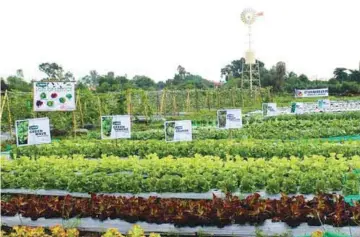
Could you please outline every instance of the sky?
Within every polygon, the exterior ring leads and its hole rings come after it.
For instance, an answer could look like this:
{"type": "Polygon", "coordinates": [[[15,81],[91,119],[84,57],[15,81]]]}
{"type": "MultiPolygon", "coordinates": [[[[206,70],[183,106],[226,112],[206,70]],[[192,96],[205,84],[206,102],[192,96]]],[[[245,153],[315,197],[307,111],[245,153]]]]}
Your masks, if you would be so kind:
{"type": "Polygon", "coordinates": [[[17,69],[23,69],[26,80],[44,78],[44,74],[38,70],[38,64],[45,62],[55,62],[62,66],[65,71],[71,71],[77,79],[86,76],[90,70],[96,70],[100,75],[112,70],[117,75],[145,75],[157,81],[173,78],[178,65],[182,65],[190,73],[200,75],[207,80],[220,81],[220,69],[234,60],[243,57],[247,48],[247,27],[241,22],[240,15],[242,10],[249,7],[265,13],[253,25],[253,46],[257,59],[263,61],[268,69],[279,61],[284,61],[288,71],[293,71],[298,74],[304,73],[312,79],[322,79],[331,77],[334,69],[339,66],[358,70],[360,61],[360,0],[354,0],[236,0],[67,0],[0,0],[0,77],[14,75],[17,69]]]}

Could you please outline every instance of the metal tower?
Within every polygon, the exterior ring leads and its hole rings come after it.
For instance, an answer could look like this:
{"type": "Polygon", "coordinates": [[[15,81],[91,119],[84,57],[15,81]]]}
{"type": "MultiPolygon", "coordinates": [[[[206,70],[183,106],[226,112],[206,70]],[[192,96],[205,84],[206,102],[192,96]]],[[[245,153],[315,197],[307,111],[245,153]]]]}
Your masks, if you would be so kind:
{"type": "Polygon", "coordinates": [[[250,8],[246,8],[241,14],[241,18],[242,22],[246,24],[248,28],[248,48],[246,52],[245,53],[245,62],[242,63],[242,67],[241,84],[242,88],[247,87],[252,91],[253,91],[253,87],[261,87],[260,78],[260,70],[259,63],[256,61],[255,54],[251,47],[252,39],[251,29],[252,25],[255,21],[258,16],[262,16],[264,14],[261,12],[258,13],[254,10],[250,8]]]}

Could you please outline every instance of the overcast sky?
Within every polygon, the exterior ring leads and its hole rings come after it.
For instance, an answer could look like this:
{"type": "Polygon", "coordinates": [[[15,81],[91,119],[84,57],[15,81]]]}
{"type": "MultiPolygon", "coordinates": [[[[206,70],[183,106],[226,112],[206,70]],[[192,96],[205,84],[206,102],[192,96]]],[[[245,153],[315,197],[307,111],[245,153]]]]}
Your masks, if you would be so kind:
{"type": "Polygon", "coordinates": [[[91,70],[97,70],[101,75],[113,70],[116,75],[146,75],[157,81],[172,78],[179,64],[193,74],[198,74],[209,80],[220,81],[220,69],[233,60],[243,56],[247,46],[247,29],[240,20],[240,14],[244,8],[251,7],[258,11],[263,11],[264,15],[255,22],[253,30],[255,55],[269,68],[278,61],[286,62],[287,70],[306,74],[311,78],[330,78],[335,67],[358,68],[360,59],[360,0],[326,1],[312,0],[163,0],[46,0],[0,0],[0,78],[16,73],[16,69],[23,69],[26,79],[40,79],[45,76],[38,70],[38,65],[43,62],[57,62],[67,71],[72,71],[77,79],[84,76],[91,70]]]}

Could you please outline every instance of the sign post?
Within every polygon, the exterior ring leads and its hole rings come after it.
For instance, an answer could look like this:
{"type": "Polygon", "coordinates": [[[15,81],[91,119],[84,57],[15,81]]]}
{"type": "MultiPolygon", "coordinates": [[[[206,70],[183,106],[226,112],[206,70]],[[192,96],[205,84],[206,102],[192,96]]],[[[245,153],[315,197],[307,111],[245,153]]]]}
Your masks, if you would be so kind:
{"type": "Polygon", "coordinates": [[[34,89],[33,87],[34,97],[33,95],[34,110],[35,112],[54,111],[72,111],[76,110],[75,95],[75,83],[73,82],[33,82],[34,89]]]}
{"type": "Polygon", "coordinates": [[[16,138],[16,142],[17,146],[23,146],[43,144],[51,143],[50,126],[49,122],[49,118],[34,118],[36,119],[17,120],[15,123],[16,138]]]}
{"type": "Polygon", "coordinates": [[[165,135],[165,139],[167,142],[186,141],[192,141],[192,127],[191,120],[182,120],[178,121],[167,121],[164,123],[165,135]]]}
{"type": "Polygon", "coordinates": [[[101,116],[101,138],[104,139],[122,139],[131,138],[131,128],[130,115],[114,115],[110,116],[101,116]]]}

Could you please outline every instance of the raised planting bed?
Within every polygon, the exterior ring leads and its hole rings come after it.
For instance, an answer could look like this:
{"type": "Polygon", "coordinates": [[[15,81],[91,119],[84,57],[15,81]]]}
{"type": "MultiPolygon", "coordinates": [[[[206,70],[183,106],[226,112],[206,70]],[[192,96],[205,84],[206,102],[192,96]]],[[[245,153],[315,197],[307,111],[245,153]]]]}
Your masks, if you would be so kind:
{"type": "Polygon", "coordinates": [[[11,161],[3,160],[1,169],[2,173],[1,180],[2,189],[30,189],[59,190],[69,192],[92,193],[171,193],[172,197],[183,197],[173,193],[196,193],[190,195],[202,198],[212,197],[211,190],[217,189],[225,193],[231,192],[250,193],[262,190],[270,195],[282,193],[293,194],[300,193],[304,194],[323,193],[334,191],[341,191],[345,195],[358,195],[360,191],[360,174],[350,171],[360,167],[360,156],[345,158],[340,155],[333,155],[329,157],[315,156],[300,158],[293,157],[289,159],[285,158],[257,159],[246,159],[239,157],[228,157],[227,161],[215,156],[206,156],[196,155],[192,157],[176,159],[170,156],[160,160],[156,155],[148,155],[145,160],[134,157],[126,159],[104,156],[100,159],[86,159],[82,156],[62,157],[50,156],[37,159],[23,158],[11,161]]]}
{"type": "Polygon", "coordinates": [[[131,198],[92,194],[90,198],[77,198],[70,196],[61,197],[55,196],[15,195],[1,202],[2,217],[10,217],[18,215],[36,220],[43,218],[49,219],[56,218],[68,219],[73,218],[91,218],[103,221],[108,219],[115,220],[122,220],[130,223],[143,222],[158,224],[172,224],[177,227],[215,226],[222,227],[233,224],[239,224],[262,225],[266,220],[285,223],[290,227],[296,227],[303,223],[313,226],[318,226],[322,224],[328,224],[336,227],[351,226],[358,226],[360,222],[360,203],[356,203],[352,206],[345,202],[343,196],[330,194],[319,195],[308,201],[303,195],[290,197],[283,195],[279,200],[273,199],[261,199],[260,195],[256,193],[243,199],[228,194],[223,200],[214,196],[212,200],[164,199],[153,197],[148,198],[132,197],[131,198]]]}

